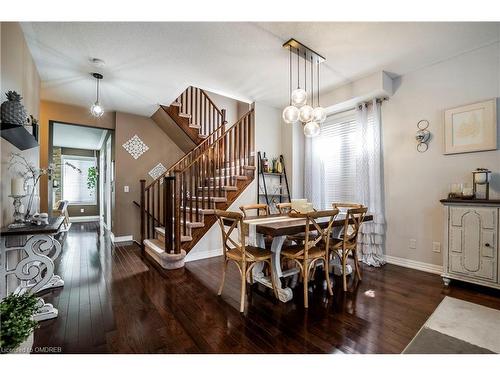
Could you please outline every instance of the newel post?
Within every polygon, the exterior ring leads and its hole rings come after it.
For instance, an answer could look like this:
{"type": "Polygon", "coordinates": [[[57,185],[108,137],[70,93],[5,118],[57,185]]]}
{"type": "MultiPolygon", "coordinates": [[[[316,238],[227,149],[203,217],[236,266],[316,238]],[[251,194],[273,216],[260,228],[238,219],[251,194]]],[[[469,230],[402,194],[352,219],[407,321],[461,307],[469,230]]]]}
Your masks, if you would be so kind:
{"type": "Polygon", "coordinates": [[[173,185],[175,182],[175,176],[165,176],[163,185],[164,187],[164,198],[163,196],[164,207],[163,212],[164,212],[165,234],[165,250],[170,253],[174,250],[174,245],[173,241],[174,237],[173,228],[173,222],[174,212],[172,190],[173,185]]]}
{"type": "Polygon", "coordinates": [[[140,224],[141,240],[140,245],[141,243],[141,251],[144,252],[145,229],[145,186],[146,180],[141,178],[140,183],[140,224]]]}

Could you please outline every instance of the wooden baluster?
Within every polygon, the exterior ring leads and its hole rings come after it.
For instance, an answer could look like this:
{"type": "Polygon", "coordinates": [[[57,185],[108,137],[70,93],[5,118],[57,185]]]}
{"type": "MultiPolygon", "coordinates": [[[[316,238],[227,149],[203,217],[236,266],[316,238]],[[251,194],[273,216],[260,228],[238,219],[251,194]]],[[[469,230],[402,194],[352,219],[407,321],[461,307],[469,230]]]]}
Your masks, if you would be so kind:
{"type": "Polygon", "coordinates": [[[224,196],[223,193],[222,189],[223,185],[223,177],[225,172],[223,166],[221,162],[221,142],[217,140],[216,145],[216,149],[217,167],[219,170],[219,174],[218,172],[219,178],[219,196],[224,196]]]}
{"type": "Polygon", "coordinates": [[[160,185],[160,181],[159,179],[156,183],[157,191],[157,214],[157,218],[158,226],[163,226],[165,222],[161,220],[161,194],[160,185]]]}
{"type": "MultiPolygon", "coordinates": [[[[151,209],[150,211],[152,223],[152,228],[156,227],[155,226],[155,184],[154,181],[150,188],[151,192],[151,209]]],[[[155,233],[153,229],[153,234],[155,233]]]]}
{"type": "MultiPolygon", "coordinates": [[[[201,199],[203,199],[203,197],[204,189],[203,184],[200,184],[199,179],[199,173],[200,173],[199,169],[199,165],[197,161],[196,161],[194,165],[195,181],[195,185],[198,189],[199,186],[202,186],[201,193],[201,199]]],[[[196,204],[196,222],[200,222],[199,211],[199,202],[197,199],[196,204]]]]}
{"type": "Polygon", "coordinates": [[[187,235],[186,230],[186,219],[188,207],[189,203],[188,204],[188,199],[186,181],[186,173],[185,170],[182,174],[182,189],[183,199],[182,226],[182,235],[187,235]]]}
{"type": "Polygon", "coordinates": [[[230,173],[230,182],[231,184],[235,183],[234,179],[233,178],[233,174],[234,170],[233,170],[234,150],[234,126],[230,131],[228,135],[229,139],[229,145],[228,149],[229,159],[229,166],[228,166],[230,173]]]}
{"type": "Polygon", "coordinates": [[[149,239],[153,238],[150,235],[150,211],[149,207],[150,197],[150,188],[146,189],[146,211],[147,229],[147,238],[149,239]]]}
{"type": "Polygon", "coordinates": [[[173,217],[174,213],[173,211],[172,190],[172,186],[176,177],[169,176],[164,178],[163,191],[164,192],[163,199],[163,221],[165,224],[165,250],[170,253],[174,252],[173,243],[173,217]]]}
{"type": "MultiPolygon", "coordinates": [[[[193,108],[194,96],[194,92],[193,87],[190,87],[189,94],[190,92],[190,101],[189,114],[192,115],[193,113],[193,108]]],[[[188,120],[191,121],[191,119],[188,120]]]]}
{"type": "Polygon", "coordinates": [[[145,229],[145,186],[146,180],[141,178],[140,183],[140,216],[140,224],[141,240],[140,244],[141,248],[141,251],[144,251],[145,229]]]}
{"type": "Polygon", "coordinates": [[[174,233],[175,247],[175,253],[179,254],[181,251],[181,227],[180,223],[181,217],[181,188],[180,190],[181,183],[180,179],[181,173],[176,172],[174,182],[174,207],[175,211],[174,220],[175,235],[174,233]]]}
{"type": "Polygon", "coordinates": [[[206,97],[204,97],[203,104],[204,102],[203,119],[203,133],[201,134],[207,134],[208,119],[207,112],[208,108],[207,104],[208,102],[206,97]]]}
{"type": "MultiPolygon", "coordinates": [[[[194,181],[194,173],[193,166],[190,166],[189,171],[189,180],[190,184],[191,194],[196,196],[196,203],[198,200],[198,190],[195,186],[194,181]]],[[[190,209],[189,222],[193,223],[193,207],[194,203],[191,201],[190,209]]]]}
{"type": "MultiPolygon", "coordinates": [[[[210,176],[209,169],[209,151],[208,149],[203,158],[204,160],[204,170],[205,176],[207,176],[209,182],[207,190],[207,199],[206,203],[204,202],[203,201],[204,207],[205,208],[210,208],[210,201],[212,182],[212,177],[214,176],[210,176]]],[[[215,184],[215,180],[213,180],[214,185],[215,184]]]]}

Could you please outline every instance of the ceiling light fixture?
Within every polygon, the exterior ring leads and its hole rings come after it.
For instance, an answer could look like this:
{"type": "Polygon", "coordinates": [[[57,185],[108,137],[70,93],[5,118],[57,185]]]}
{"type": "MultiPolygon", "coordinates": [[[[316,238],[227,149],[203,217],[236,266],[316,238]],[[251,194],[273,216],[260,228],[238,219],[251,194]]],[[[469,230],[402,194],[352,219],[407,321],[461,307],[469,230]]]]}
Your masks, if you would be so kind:
{"type": "Polygon", "coordinates": [[[283,120],[287,123],[292,124],[300,120],[304,127],[304,134],[308,137],[313,137],[319,135],[320,131],[320,123],[324,122],[326,118],[326,111],[320,105],[320,65],[326,59],[301,43],[292,38],[282,46],[289,49],[289,105],[284,109],[282,114],[283,120]],[[293,63],[292,54],[297,55],[297,87],[292,92],[293,80],[293,63]],[[300,63],[302,57],[304,64],[304,88],[301,88],[300,73],[300,63]],[[310,96],[307,89],[308,62],[310,65],[310,96]],[[316,107],[314,107],[314,90],[316,87],[316,107]],[[308,105],[308,96],[312,100],[308,105]],[[313,73],[316,68],[316,74],[313,73]]]}
{"type": "Polygon", "coordinates": [[[101,117],[104,113],[104,109],[100,103],[99,98],[100,91],[99,93],[99,81],[103,79],[103,75],[99,73],[91,73],[91,74],[96,80],[96,99],[95,103],[91,106],[90,111],[92,115],[93,116],[97,118],[101,117]]]}

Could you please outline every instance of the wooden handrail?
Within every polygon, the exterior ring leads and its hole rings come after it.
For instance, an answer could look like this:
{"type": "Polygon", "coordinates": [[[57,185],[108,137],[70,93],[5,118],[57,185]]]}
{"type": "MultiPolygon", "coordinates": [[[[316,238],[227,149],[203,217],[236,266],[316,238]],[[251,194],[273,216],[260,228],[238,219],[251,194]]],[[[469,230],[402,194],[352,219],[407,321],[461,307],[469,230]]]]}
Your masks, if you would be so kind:
{"type": "Polygon", "coordinates": [[[254,149],[254,121],[255,115],[253,107],[230,127],[226,129],[224,120],[222,124],[212,131],[207,139],[183,157],[158,178],[146,186],[145,180],[141,180],[141,241],[143,245],[145,239],[155,237],[155,226],[165,224],[165,250],[169,252],[180,253],[182,238],[191,235],[193,226],[202,221],[203,210],[214,210],[217,199],[225,197],[224,187],[236,184],[235,176],[246,174],[245,166],[255,166],[254,149]]]}
{"type": "MultiPolygon", "coordinates": [[[[246,114],[242,116],[239,120],[224,132],[220,137],[215,140],[209,148],[216,144],[216,143],[220,141],[231,131],[236,128],[236,127],[241,121],[245,119],[254,112],[254,109],[250,109],[246,114]]],[[[182,170],[177,170],[173,172],[182,172],[189,168],[191,166],[201,158],[205,154],[201,154],[189,164],[182,170]]]]}

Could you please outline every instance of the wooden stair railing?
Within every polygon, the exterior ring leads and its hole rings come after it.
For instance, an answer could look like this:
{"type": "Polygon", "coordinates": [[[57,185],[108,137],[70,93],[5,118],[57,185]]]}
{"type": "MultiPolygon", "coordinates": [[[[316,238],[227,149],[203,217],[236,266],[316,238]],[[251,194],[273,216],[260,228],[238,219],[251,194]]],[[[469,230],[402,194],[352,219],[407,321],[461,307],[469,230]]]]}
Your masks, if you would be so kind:
{"type": "Polygon", "coordinates": [[[141,243],[144,250],[144,240],[154,238],[159,226],[163,227],[162,233],[164,250],[170,253],[181,254],[181,242],[189,242],[190,247],[194,246],[192,235],[193,228],[205,227],[204,215],[211,215],[216,207],[227,208],[227,192],[239,190],[238,180],[248,180],[247,171],[255,171],[254,134],[254,110],[253,108],[226,130],[224,124],[213,130],[205,140],[171,167],[162,175],[146,187],[145,180],[141,180],[141,243]]]}

